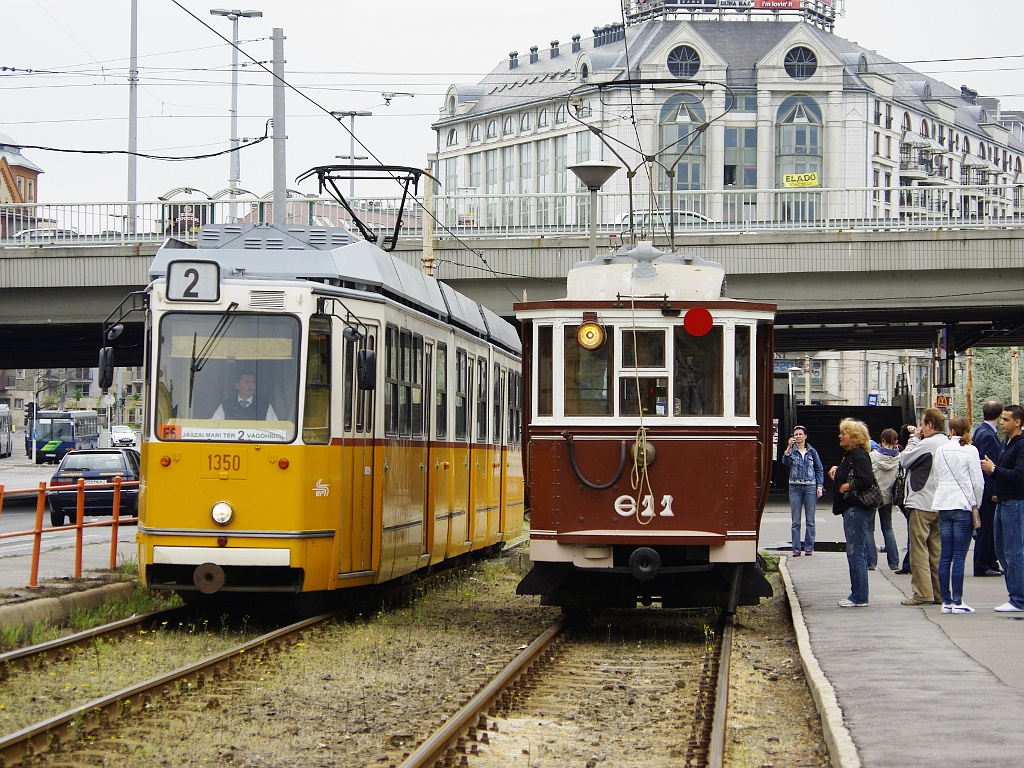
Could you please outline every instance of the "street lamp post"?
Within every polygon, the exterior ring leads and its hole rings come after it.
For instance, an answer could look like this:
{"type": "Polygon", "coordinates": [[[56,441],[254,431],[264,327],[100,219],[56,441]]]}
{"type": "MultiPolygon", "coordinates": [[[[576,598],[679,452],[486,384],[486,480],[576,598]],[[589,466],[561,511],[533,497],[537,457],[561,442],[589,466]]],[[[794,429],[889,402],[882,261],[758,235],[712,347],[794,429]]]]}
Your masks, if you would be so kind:
{"type": "Polygon", "coordinates": [[[603,185],[618,169],[618,165],[596,161],[590,161],[575,165],[568,168],[590,191],[590,226],[589,249],[590,258],[594,259],[597,255],[596,235],[597,221],[597,193],[603,185]]]}
{"type": "Polygon", "coordinates": [[[210,11],[211,15],[227,17],[232,23],[232,73],[230,120],[231,145],[232,150],[230,154],[229,165],[230,213],[231,220],[235,222],[237,211],[234,201],[240,181],[240,159],[239,155],[240,143],[238,136],[237,120],[238,110],[238,18],[247,18],[262,17],[263,11],[215,8],[210,11]]]}
{"type": "MultiPolygon", "coordinates": [[[[355,157],[355,138],[354,125],[355,117],[362,116],[372,116],[372,112],[368,111],[332,111],[331,115],[337,119],[347,116],[350,120],[349,134],[350,132],[350,152],[347,158],[351,160],[354,166],[356,159],[366,159],[365,157],[359,158],[355,157]]],[[[354,171],[350,180],[350,198],[354,196],[354,171]]]]}

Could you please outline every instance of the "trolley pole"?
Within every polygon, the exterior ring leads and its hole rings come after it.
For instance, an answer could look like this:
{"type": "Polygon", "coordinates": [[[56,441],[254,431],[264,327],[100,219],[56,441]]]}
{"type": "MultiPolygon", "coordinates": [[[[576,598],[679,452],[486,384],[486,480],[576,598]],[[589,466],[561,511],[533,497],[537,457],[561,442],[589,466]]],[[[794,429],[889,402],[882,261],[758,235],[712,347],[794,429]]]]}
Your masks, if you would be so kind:
{"type": "MultiPolygon", "coordinates": [[[[423,205],[423,222],[422,231],[423,243],[422,270],[426,275],[434,276],[434,253],[433,249],[434,229],[433,199],[434,195],[434,180],[427,175],[425,182],[423,205]]],[[[431,170],[428,165],[427,172],[431,170]]]]}

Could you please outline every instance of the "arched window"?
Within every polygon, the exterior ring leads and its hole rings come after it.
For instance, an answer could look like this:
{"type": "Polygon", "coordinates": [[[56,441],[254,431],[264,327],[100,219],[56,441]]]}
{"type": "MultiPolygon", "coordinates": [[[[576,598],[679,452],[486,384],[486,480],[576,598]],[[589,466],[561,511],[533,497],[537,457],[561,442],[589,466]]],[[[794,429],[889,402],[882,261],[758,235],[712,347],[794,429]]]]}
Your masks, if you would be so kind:
{"type": "Polygon", "coordinates": [[[481,139],[481,128],[479,124],[474,124],[472,127],[470,141],[473,142],[479,142],[481,139]]]}
{"type": "Polygon", "coordinates": [[[522,115],[520,123],[520,130],[526,132],[524,131],[529,131],[532,127],[532,118],[531,113],[527,112],[522,115]]]}
{"type": "Polygon", "coordinates": [[[447,107],[447,111],[449,116],[454,116],[456,111],[457,104],[455,96],[448,96],[447,107]]]}
{"type": "Polygon", "coordinates": [[[986,147],[984,142],[979,142],[979,156],[984,159],[986,158],[986,147]]]}
{"type": "Polygon", "coordinates": [[[589,78],[589,67],[585,62],[581,64],[579,72],[579,78],[581,82],[587,82],[589,78]]]}
{"type": "Polygon", "coordinates": [[[592,114],[592,108],[590,99],[584,99],[579,105],[576,110],[576,114],[578,118],[590,117],[592,114]]]}
{"type": "Polygon", "coordinates": [[[511,116],[507,116],[503,123],[503,135],[510,135],[514,133],[514,118],[511,116]]]}
{"type": "Polygon", "coordinates": [[[924,138],[929,138],[930,135],[928,122],[926,120],[922,120],[921,125],[921,136],[924,138]]]}
{"type": "Polygon", "coordinates": [[[549,112],[546,108],[539,111],[537,124],[538,128],[545,128],[549,126],[549,112]]]}
{"type": "Polygon", "coordinates": [[[965,154],[971,154],[971,143],[969,137],[965,135],[963,142],[963,149],[965,154]]]}
{"type": "MultiPolygon", "coordinates": [[[[671,167],[676,160],[674,182],[675,190],[699,190],[705,188],[704,154],[703,133],[698,129],[704,125],[706,118],[704,106],[696,96],[687,93],[674,95],[666,101],[661,111],[659,122],[660,146],[667,149],[661,156],[665,165],[671,167]]],[[[669,181],[662,169],[661,174],[661,187],[667,190],[669,181]]]]}
{"type": "Polygon", "coordinates": [[[911,130],[912,126],[911,125],[911,119],[909,113],[904,113],[902,124],[902,130],[906,131],[911,130]]]}
{"type": "MultiPolygon", "coordinates": [[[[821,173],[823,164],[823,124],[821,108],[815,100],[807,96],[795,95],[785,99],[778,110],[776,122],[776,185],[783,188],[786,174],[821,173]]],[[[809,220],[817,217],[817,204],[815,196],[807,193],[782,202],[777,214],[781,220],[809,220]]]]}
{"type": "Polygon", "coordinates": [[[566,109],[564,104],[557,106],[555,118],[555,124],[562,124],[566,122],[567,118],[566,109]]]}
{"type": "Polygon", "coordinates": [[[863,55],[859,56],[857,71],[861,74],[868,73],[869,69],[867,60],[865,56],[863,55]]]}
{"type": "Polygon", "coordinates": [[[814,52],[804,46],[796,46],[787,52],[784,59],[784,69],[791,78],[799,80],[807,80],[815,74],[818,62],[814,52]]]}
{"type": "Polygon", "coordinates": [[[1014,163],[1014,167],[1015,173],[1020,174],[1022,170],[1022,165],[1021,158],[1017,157],[1014,163]]]}
{"type": "Polygon", "coordinates": [[[447,135],[447,139],[446,146],[453,146],[457,145],[458,141],[458,136],[457,129],[452,128],[447,135]]]}
{"type": "Polygon", "coordinates": [[[489,140],[497,137],[497,125],[496,120],[492,120],[487,123],[486,136],[489,140]]]}

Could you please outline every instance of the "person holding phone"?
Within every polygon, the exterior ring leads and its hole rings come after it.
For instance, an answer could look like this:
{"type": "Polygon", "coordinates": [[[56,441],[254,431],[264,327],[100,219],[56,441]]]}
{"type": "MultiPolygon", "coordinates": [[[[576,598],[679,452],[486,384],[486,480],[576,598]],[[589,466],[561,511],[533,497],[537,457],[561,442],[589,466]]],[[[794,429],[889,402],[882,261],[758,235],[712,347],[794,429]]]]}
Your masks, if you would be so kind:
{"type": "Polygon", "coordinates": [[[801,516],[804,520],[803,553],[809,556],[813,554],[815,537],[815,511],[817,500],[822,496],[824,474],[823,465],[817,452],[807,441],[807,431],[802,425],[796,425],[783,457],[783,463],[789,467],[789,491],[791,511],[791,533],[793,558],[801,555],[801,516]]]}

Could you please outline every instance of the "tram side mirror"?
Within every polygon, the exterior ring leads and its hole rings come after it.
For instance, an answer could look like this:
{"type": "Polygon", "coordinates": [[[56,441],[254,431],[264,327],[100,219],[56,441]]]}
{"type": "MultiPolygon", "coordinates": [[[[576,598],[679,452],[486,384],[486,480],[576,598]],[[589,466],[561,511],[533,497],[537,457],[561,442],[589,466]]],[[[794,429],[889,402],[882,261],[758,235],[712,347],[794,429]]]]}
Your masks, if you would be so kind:
{"type": "Polygon", "coordinates": [[[357,373],[357,384],[359,389],[364,391],[375,390],[376,380],[376,372],[375,351],[370,349],[360,349],[357,353],[356,361],[357,373]]]}
{"type": "Polygon", "coordinates": [[[98,385],[103,390],[109,389],[113,382],[114,366],[114,351],[112,347],[108,346],[100,348],[98,364],[98,385]]]}

